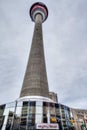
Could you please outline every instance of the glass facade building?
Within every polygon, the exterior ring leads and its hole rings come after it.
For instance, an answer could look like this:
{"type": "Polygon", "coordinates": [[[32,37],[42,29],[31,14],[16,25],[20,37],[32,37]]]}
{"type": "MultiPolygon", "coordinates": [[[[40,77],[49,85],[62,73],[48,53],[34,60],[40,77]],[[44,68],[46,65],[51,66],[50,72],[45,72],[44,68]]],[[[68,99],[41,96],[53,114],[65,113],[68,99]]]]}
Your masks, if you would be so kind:
{"type": "Polygon", "coordinates": [[[56,103],[51,100],[51,99],[43,97],[38,96],[27,96],[29,97],[24,97],[17,100],[13,102],[6,104],[0,106],[0,130],[24,130],[41,129],[52,129],[69,130],[67,129],[71,126],[70,121],[70,109],[67,107],[61,104],[56,103]]]}

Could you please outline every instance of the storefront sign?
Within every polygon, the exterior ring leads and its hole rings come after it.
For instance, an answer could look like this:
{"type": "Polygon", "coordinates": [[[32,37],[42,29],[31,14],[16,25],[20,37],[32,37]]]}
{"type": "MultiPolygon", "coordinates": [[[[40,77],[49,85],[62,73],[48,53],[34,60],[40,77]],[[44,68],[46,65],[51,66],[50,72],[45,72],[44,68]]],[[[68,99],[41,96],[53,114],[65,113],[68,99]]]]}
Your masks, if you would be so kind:
{"type": "Polygon", "coordinates": [[[52,124],[44,123],[39,123],[41,124],[36,124],[36,129],[55,129],[59,130],[59,127],[57,123],[56,124],[50,123],[52,124]]]}

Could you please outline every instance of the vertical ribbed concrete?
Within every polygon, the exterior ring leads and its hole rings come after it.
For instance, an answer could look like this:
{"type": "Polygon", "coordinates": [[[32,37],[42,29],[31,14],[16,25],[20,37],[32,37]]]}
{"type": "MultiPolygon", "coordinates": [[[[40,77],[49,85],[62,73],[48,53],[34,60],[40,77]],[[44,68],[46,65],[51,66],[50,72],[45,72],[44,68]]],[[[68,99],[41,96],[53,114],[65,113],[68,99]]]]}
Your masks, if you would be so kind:
{"type": "Polygon", "coordinates": [[[20,97],[27,96],[33,96],[35,95],[40,96],[49,97],[48,83],[47,80],[46,68],[45,63],[44,53],[43,42],[42,25],[42,16],[39,14],[37,14],[35,20],[35,25],[33,37],[32,42],[30,53],[30,54],[26,70],[24,79],[22,88],[21,92],[20,97]]]}

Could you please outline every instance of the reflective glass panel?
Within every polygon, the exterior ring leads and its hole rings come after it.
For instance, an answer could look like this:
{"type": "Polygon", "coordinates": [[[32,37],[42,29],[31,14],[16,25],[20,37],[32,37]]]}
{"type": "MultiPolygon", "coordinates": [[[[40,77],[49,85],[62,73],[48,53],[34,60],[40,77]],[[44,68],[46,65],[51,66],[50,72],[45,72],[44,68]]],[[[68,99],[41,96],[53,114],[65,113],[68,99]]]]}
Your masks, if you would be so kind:
{"type": "Polygon", "coordinates": [[[49,122],[50,115],[49,110],[49,103],[47,102],[43,102],[43,123],[45,123],[49,122]]]}
{"type": "Polygon", "coordinates": [[[43,103],[39,101],[37,101],[36,104],[36,123],[42,123],[43,121],[43,115],[42,114],[43,110],[42,105],[43,103]]]}

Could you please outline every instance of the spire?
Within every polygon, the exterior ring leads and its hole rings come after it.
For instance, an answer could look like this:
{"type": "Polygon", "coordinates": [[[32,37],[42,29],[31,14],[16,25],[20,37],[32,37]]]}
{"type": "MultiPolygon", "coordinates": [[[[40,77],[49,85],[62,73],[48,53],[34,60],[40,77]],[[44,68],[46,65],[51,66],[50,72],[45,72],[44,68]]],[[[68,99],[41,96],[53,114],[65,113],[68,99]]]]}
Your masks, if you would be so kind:
{"type": "Polygon", "coordinates": [[[36,22],[35,23],[35,26],[33,36],[32,43],[31,47],[30,54],[26,70],[23,83],[22,89],[20,95],[20,97],[27,96],[40,96],[49,97],[49,91],[47,77],[45,62],[44,52],[43,41],[42,24],[46,19],[48,15],[48,11],[46,6],[44,4],[40,3],[36,3],[33,5],[32,6],[30,10],[30,14],[32,21],[36,22]]]}

